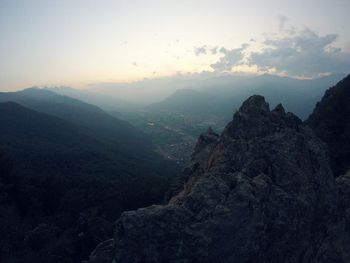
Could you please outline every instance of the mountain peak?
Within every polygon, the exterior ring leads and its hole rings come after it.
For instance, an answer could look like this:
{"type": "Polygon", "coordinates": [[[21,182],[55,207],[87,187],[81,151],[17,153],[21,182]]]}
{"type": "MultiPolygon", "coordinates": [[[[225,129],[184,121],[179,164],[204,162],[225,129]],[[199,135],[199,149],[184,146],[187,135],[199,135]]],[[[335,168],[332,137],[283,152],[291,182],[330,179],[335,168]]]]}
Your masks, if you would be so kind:
{"type": "Polygon", "coordinates": [[[244,101],[240,109],[241,112],[250,113],[258,113],[265,112],[269,111],[269,104],[266,102],[264,97],[260,95],[254,95],[250,97],[245,101],[244,101]]]}
{"type": "Polygon", "coordinates": [[[248,138],[263,137],[286,128],[295,128],[302,124],[302,121],[297,116],[292,113],[285,114],[283,106],[280,103],[274,110],[270,111],[269,105],[265,100],[263,96],[255,95],[250,97],[245,101],[243,103],[239,110],[234,114],[233,119],[226,127],[223,132],[223,136],[234,138],[248,138]]]}
{"type": "Polygon", "coordinates": [[[286,113],[284,108],[282,104],[280,102],[273,110],[273,112],[280,113],[278,114],[285,115],[285,113],[286,113]]]}

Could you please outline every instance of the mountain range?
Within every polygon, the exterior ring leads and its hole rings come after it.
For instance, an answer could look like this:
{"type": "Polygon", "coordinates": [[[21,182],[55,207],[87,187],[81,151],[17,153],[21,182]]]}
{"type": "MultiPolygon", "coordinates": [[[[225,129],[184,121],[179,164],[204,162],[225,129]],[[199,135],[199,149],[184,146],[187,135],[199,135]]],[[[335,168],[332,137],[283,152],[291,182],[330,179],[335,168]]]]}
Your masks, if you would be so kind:
{"type": "Polygon", "coordinates": [[[90,263],[121,262],[309,262],[316,263],[349,262],[350,256],[349,208],[350,190],[349,124],[350,75],[321,95],[327,82],[340,77],[335,75],[316,80],[296,80],[264,75],[249,78],[253,84],[245,85],[247,78],[234,78],[238,82],[243,80],[240,92],[228,86],[232,81],[231,77],[219,79],[215,90],[210,79],[201,89],[193,88],[181,89],[163,101],[146,106],[126,108],[103,103],[104,99],[94,105],[96,93],[84,98],[86,93],[65,88],[55,89],[30,88],[19,92],[0,92],[0,262],[80,262],[86,260],[90,263]],[[304,120],[290,112],[290,106],[305,113],[304,120]],[[318,96],[320,100],[312,109],[310,105],[318,96]],[[285,109],[279,101],[289,105],[285,109]]]}
{"type": "Polygon", "coordinates": [[[43,89],[29,89],[17,92],[0,93],[0,262],[78,262],[87,258],[91,251],[98,243],[111,236],[113,231],[113,223],[119,216],[121,212],[143,206],[161,202],[178,170],[178,166],[155,153],[153,145],[147,136],[127,122],[115,118],[93,105],[43,89]]]}
{"type": "Polygon", "coordinates": [[[238,109],[244,99],[254,94],[261,94],[270,102],[271,106],[275,106],[279,103],[283,104],[287,111],[292,111],[302,119],[306,119],[311,113],[315,105],[327,88],[335,84],[346,75],[335,74],[315,79],[296,79],[265,74],[258,76],[225,76],[205,78],[200,78],[195,82],[180,78],[176,87],[179,88],[163,100],[141,107],[109,112],[115,116],[128,121],[148,135],[156,146],[159,153],[168,158],[183,164],[189,161],[197,137],[210,126],[218,132],[222,131],[228,121],[232,120],[232,113],[238,109]]]}
{"type": "Polygon", "coordinates": [[[346,76],[341,74],[336,74],[316,79],[304,80],[265,74],[257,77],[246,77],[230,76],[218,78],[208,81],[201,86],[193,86],[186,89],[180,89],[176,91],[171,95],[160,102],[148,106],[147,108],[154,111],[161,110],[165,110],[169,112],[180,112],[186,114],[215,114],[219,116],[226,116],[228,122],[231,116],[228,113],[240,106],[244,99],[253,94],[260,94],[270,101],[271,105],[276,105],[279,103],[283,103],[288,111],[292,111],[303,119],[308,117],[317,101],[321,98],[326,89],[346,76]]]}
{"type": "MultiPolygon", "coordinates": [[[[39,136],[48,132],[56,131],[56,134],[51,134],[51,138],[45,138],[50,144],[56,144],[49,149],[53,150],[45,149],[46,145],[41,146],[50,156],[56,153],[55,149],[59,149],[69,142],[74,142],[78,145],[75,147],[85,153],[92,152],[104,162],[98,164],[102,172],[109,169],[113,166],[118,167],[118,171],[112,170],[108,173],[115,174],[139,174],[142,170],[142,173],[159,173],[158,164],[162,162],[162,158],[155,153],[150,140],[140,131],[125,121],[120,120],[106,113],[98,107],[67,96],[60,95],[54,92],[41,89],[32,88],[17,92],[0,93],[0,102],[13,101],[29,109],[19,108],[16,110],[22,110],[23,115],[11,116],[15,113],[8,109],[6,119],[10,124],[13,120],[17,120],[17,127],[12,123],[13,128],[19,130],[24,128],[25,123],[22,121],[27,121],[28,132],[32,129],[42,132],[37,134],[39,136]],[[61,127],[60,129],[56,127],[45,127],[49,121],[39,121],[38,113],[44,113],[52,125],[56,125],[61,127]],[[62,141],[58,141],[56,138],[59,133],[66,134],[66,139],[61,135],[62,141]],[[18,119],[26,113],[27,118],[18,119]],[[104,163],[109,160],[110,166],[104,163]],[[86,151],[89,147],[94,150],[86,151]],[[49,115],[57,118],[51,118],[51,120],[49,115]],[[36,125],[31,124],[33,121],[36,125]]],[[[32,141],[28,148],[28,152],[40,152],[36,145],[32,141]]],[[[23,129],[23,133],[25,133],[27,129],[23,129]]],[[[13,150],[19,150],[13,146],[13,150]]],[[[62,156],[66,155],[63,151],[62,156]]],[[[164,167],[168,166],[165,162],[164,167]]],[[[15,136],[15,130],[12,135],[15,136]]]]}

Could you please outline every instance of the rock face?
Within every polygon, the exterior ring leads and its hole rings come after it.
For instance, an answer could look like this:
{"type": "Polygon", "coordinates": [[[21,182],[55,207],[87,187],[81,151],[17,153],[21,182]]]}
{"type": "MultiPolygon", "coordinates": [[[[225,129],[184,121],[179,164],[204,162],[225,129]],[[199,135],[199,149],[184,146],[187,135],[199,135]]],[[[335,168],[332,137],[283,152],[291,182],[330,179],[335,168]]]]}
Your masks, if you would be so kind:
{"type": "Polygon", "coordinates": [[[334,172],[335,176],[338,176],[345,173],[350,167],[350,90],[350,75],[349,75],[335,86],[327,90],[321,101],[317,104],[315,109],[308,119],[307,124],[311,126],[319,137],[329,145],[331,160],[331,166],[334,172]]]}
{"type": "Polygon", "coordinates": [[[183,173],[184,183],[165,206],[153,206],[123,213],[117,222],[114,240],[103,243],[94,251],[90,259],[89,263],[114,262],[130,263],[143,262],[235,262],[239,263],[264,262],[288,263],[307,262],[349,262],[349,252],[345,252],[350,243],[345,212],[347,205],[346,198],[350,197],[350,176],[339,177],[337,184],[329,165],[327,146],[293,114],[285,112],[281,104],[271,111],[263,97],[255,95],[244,102],[220,136],[211,130],[200,136],[190,163],[183,173]],[[338,191],[344,200],[342,209],[338,204],[338,191]]]}
{"type": "Polygon", "coordinates": [[[317,254],[317,262],[334,262],[345,263],[350,262],[350,194],[350,170],[345,174],[337,177],[336,181],[338,189],[339,195],[337,209],[334,213],[331,220],[328,222],[326,238],[323,241],[317,254]]]}

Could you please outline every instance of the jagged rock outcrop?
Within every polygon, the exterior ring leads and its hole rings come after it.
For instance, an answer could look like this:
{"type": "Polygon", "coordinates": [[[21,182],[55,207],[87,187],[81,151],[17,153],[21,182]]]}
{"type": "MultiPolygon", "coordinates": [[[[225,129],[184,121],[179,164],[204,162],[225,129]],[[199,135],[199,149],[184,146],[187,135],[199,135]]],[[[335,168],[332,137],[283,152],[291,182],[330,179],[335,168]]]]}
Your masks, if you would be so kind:
{"type": "Polygon", "coordinates": [[[350,74],[348,76],[326,91],[321,101],[316,106],[313,112],[305,123],[311,126],[317,135],[328,144],[330,150],[331,166],[336,177],[343,174],[350,168],[350,74]]]}
{"type": "Polygon", "coordinates": [[[341,230],[335,229],[332,235],[330,225],[338,226],[341,220],[346,221],[338,206],[338,188],[349,190],[347,183],[337,185],[329,165],[327,146],[292,113],[286,113],[281,105],[270,111],[268,103],[260,96],[254,95],[244,102],[220,136],[209,130],[199,138],[190,164],[184,171],[184,184],[174,195],[167,205],[153,206],[123,213],[117,222],[114,240],[102,244],[93,252],[89,263],[115,262],[129,263],[144,262],[236,262],[242,263],[255,262],[284,263],[309,262],[347,262],[346,237],[340,242],[336,234],[341,230]],[[334,218],[335,213],[340,217],[334,218]]]}

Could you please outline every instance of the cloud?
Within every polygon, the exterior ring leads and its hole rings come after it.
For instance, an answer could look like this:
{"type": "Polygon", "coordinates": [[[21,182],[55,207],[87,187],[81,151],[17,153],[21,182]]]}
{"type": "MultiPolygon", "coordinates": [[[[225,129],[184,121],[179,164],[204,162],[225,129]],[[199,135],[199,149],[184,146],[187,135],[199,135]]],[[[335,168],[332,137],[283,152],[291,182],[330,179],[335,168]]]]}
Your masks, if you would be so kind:
{"type": "Polygon", "coordinates": [[[194,47],[194,52],[196,56],[211,54],[212,55],[216,55],[219,51],[219,47],[217,46],[210,46],[204,45],[200,47],[194,47]]]}
{"type": "Polygon", "coordinates": [[[243,51],[250,45],[248,44],[243,44],[240,48],[232,49],[230,50],[223,47],[218,51],[223,54],[225,54],[215,63],[210,65],[210,66],[214,71],[218,72],[231,71],[234,66],[241,64],[243,57],[244,59],[244,55],[243,51]]]}
{"type": "Polygon", "coordinates": [[[210,50],[210,51],[212,55],[216,55],[218,52],[218,46],[214,46],[216,47],[212,47],[210,50]]]}
{"type": "Polygon", "coordinates": [[[294,35],[296,32],[296,28],[293,26],[289,25],[289,18],[283,15],[277,17],[278,19],[278,30],[280,34],[285,34],[294,35]]]}
{"type": "Polygon", "coordinates": [[[138,66],[137,62],[132,62],[132,65],[136,67],[138,67],[138,66]]]}
{"type": "Polygon", "coordinates": [[[345,45],[345,50],[346,52],[350,52],[350,42],[347,42],[345,45]]]}
{"type": "Polygon", "coordinates": [[[196,56],[205,55],[213,55],[217,60],[210,65],[214,73],[227,72],[241,68],[247,69],[248,68],[258,72],[273,72],[294,77],[317,77],[325,74],[338,73],[350,73],[350,42],[344,44],[342,48],[337,47],[337,34],[333,33],[322,35],[308,28],[300,30],[288,24],[289,19],[285,16],[278,16],[278,26],[279,32],[264,33],[262,42],[255,38],[251,38],[248,43],[234,49],[228,49],[224,47],[205,45],[193,48],[196,56]]]}
{"type": "Polygon", "coordinates": [[[252,52],[249,57],[249,64],[258,66],[259,70],[266,70],[274,68],[278,71],[287,73],[289,75],[311,77],[326,73],[342,73],[350,71],[350,53],[348,53],[339,48],[332,47],[337,38],[337,34],[329,34],[322,36],[308,28],[303,30],[289,35],[285,37],[269,37],[264,42],[264,49],[260,52],[252,52]]]}
{"type": "Polygon", "coordinates": [[[207,53],[207,47],[205,44],[204,46],[198,47],[194,47],[194,52],[196,56],[198,56],[202,54],[206,55],[207,53]]]}

